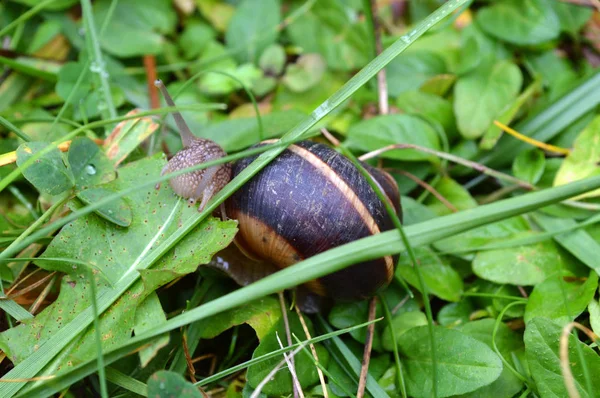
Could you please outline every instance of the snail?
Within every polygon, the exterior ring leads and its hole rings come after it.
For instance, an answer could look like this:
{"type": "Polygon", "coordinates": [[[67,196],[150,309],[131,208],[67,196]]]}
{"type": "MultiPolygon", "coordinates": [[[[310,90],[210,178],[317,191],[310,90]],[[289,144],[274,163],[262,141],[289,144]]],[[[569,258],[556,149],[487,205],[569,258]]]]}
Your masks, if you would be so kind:
{"type": "MultiPolygon", "coordinates": [[[[302,141],[291,145],[232,195],[224,204],[227,216],[237,220],[239,230],[234,242],[248,257],[268,262],[282,269],[317,254],[352,241],[395,228],[384,205],[356,166],[346,157],[326,145],[309,141],[302,141]]],[[[356,264],[334,273],[306,283],[306,287],[317,295],[347,301],[371,297],[392,280],[398,256],[389,256],[356,264]]],[[[176,193],[193,201],[202,198],[200,208],[204,206],[217,191],[224,186],[232,175],[236,176],[257,157],[240,159],[233,166],[221,165],[222,170],[200,173],[188,177],[171,179],[170,183],[176,193]]],[[[175,155],[162,172],[167,173],[220,156],[225,156],[225,152],[214,142],[194,137],[179,114],[175,113],[175,119],[182,134],[184,149],[175,155]],[[208,148],[208,155],[195,153],[208,148]]],[[[401,211],[399,190],[395,180],[388,173],[363,163],[363,165],[401,218],[401,211]]],[[[157,83],[170,106],[172,102],[162,84],[157,83]]],[[[260,147],[276,140],[267,140],[255,145],[260,147]]]]}

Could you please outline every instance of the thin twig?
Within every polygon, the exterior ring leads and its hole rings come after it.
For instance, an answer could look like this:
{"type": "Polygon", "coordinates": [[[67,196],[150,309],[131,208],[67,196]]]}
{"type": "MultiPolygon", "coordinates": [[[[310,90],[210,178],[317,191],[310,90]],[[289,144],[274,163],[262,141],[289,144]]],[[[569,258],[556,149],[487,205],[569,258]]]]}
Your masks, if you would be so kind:
{"type": "Polygon", "coordinates": [[[427,153],[429,153],[439,157],[473,169],[487,175],[516,184],[525,189],[530,190],[534,190],[535,186],[525,181],[516,178],[507,174],[497,171],[486,166],[451,154],[412,144],[393,144],[365,154],[358,158],[362,161],[381,155],[381,154],[391,150],[399,150],[412,149],[427,153]]]}
{"type": "Polygon", "coordinates": [[[336,147],[340,146],[340,141],[334,136],[325,128],[321,128],[320,130],[321,132],[330,143],[336,147]]]}
{"type": "Polygon", "coordinates": [[[564,326],[562,332],[560,339],[559,353],[560,355],[560,365],[563,376],[564,382],[570,398],[579,398],[580,395],[576,387],[573,375],[570,367],[568,347],[570,334],[573,328],[577,328],[586,334],[592,341],[598,341],[599,337],[592,331],[586,327],[576,322],[571,322],[564,326]]]}
{"type": "MultiPolygon", "coordinates": [[[[263,388],[286,363],[286,359],[281,360],[272,370],[258,385],[254,391],[249,398],[258,398],[263,388]]],[[[293,357],[301,350],[306,346],[306,342],[305,341],[289,354],[290,357],[293,357]]]]}
{"type": "MultiPolygon", "coordinates": [[[[284,358],[286,362],[291,375],[293,384],[294,392],[298,391],[299,398],[304,398],[303,392],[296,373],[295,368],[293,361],[293,357],[287,355],[287,353],[283,353],[284,358]]],[[[278,342],[281,349],[285,348],[281,341],[278,333],[276,333],[276,337],[278,342]]]]}
{"type": "MultiPolygon", "coordinates": [[[[306,337],[309,341],[312,338],[305,321],[301,311],[296,305],[295,308],[306,337]]],[[[328,392],[327,387],[323,373],[321,369],[317,366],[316,368],[323,391],[323,397],[328,398],[328,392]]],[[[317,364],[319,363],[319,360],[315,346],[312,343],[309,345],[313,356],[317,364]]]]}
{"type": "MultiPolygon", "coordinates": [[[[375,323],[370,323],[367,329],[367,333],[363,355],[361,370],[358,387],[357,394],[357,398],[363,398],[366,386],[368,371],[371,353],[374,335],[374,331],[375,323]]],[[[373,297],[370,301],[369,306],[368,320],[371,321],[375,320],[377,298],[373,297]]]]}
{"type": "MultiPolygon", "coordinates": [[[[279,302],[282,313],[286,335],[288,346],[292,345],[291,333],[290,328],[287,312],[287,306],[286,308],[283,292],[278,292],[279,302]]],[[[292,377],[295,377],[295,365],[293,357],[292,357],[289,364],[292,377]]],[[[294,398],[298,398],[301,393],[298,390],[294,381],[293,386],[294,398]]]]}
{"type": "Polygon", "coordinates": [[[9,299],[14,300],[15,298],[25,294],[35,289],[40,286],[44,285],[48,280],[53,278],[56,273],[57,272],[52,272],[39,280],[33,283],[14,293],[12,293],[13,288],[11,291],[6,293],[7,299],[9,299]]]}
{"type": "Polygon", "coordinates": [[[29,311],[32,315],[35,315],[48,295],[49,295],[57,279],[57,276],[55,275],[46,286],[44,289],[36,299],[32,305],[30,306],[29,311]]]}
{"type": "Polygon", "coordinates": [[[453,212],[458,212],[458,209],[444,197],[432,186],[426,182],[422,180],[413,174],[409,172],[402,170],[390,168],[386,168],[385,171],[393,173],[397,173],[402,175],[410,179],[429,192],[439,200],[446,207],[453,212]]]}
{"type": "Polygon", "coordinates": [[[182,343],[184,355],[185,356],[188,369],[188,374],[189,372],[190,379],[194,384],[198,382],[197,381],[195,377],[195,370],[189,350],[187,342],[187,331],[183,329],[182,338],[182,343]]]}
{"type": "MultiPolygon", "coordinates": [[[[386,79],[386,69],[382,68],[377,74],[379,115],[387,115],[389,111],[388,93],[386,79]]],[[[383,49],[381,37],[382,29],[378,14],[377,0],[370,0],[374,34],[375,48],[376,56],[378,56],[382,53],[383,49]]]]}
{"type": "Polygon", "coordinates": [[[147,85],[149,96],[151,109],[156,109],[160,107],[160,101],[157,88],[154,83],[157,79],[155,55],[144,55],[143,60],[144,66],[146,70],[147,81],[147,85]]]}

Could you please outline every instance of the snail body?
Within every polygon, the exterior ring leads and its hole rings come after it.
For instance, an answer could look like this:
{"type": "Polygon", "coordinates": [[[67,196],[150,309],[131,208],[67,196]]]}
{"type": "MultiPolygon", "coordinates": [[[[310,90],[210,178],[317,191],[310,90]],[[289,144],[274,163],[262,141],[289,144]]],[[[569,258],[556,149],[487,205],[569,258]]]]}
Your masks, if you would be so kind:
{"type": "MultiPolygon", "coordinates": [[[[231,166],[228,162],[200,170],[193,171],[173,177],[168,182],[177,195],[187,199],[190,204],[194,204],[201,199],[198,211],[202,211],[209,200],[231,180],[231,166]]],[[[182,141],[183,148],[172,157],[161,171],[162,175],[187,168],[226,156],[225,151],[217,144],[210,140],[197,137],[193,135],[179,112],[174,112],[173,116],[178,127],[182,141]]],[[[154,83],[160,90],[168,105],[175,107],[174,102],[162,82],[158,80],[154,83]]]]}
{"type": "MultiPolygon", "coordinates": [[[[392,221],[384,205],[366,179],[351,161],[328,146],[308,141],[303,141],[292,145],[254,176],[225,202],[221,213],[238,220],[239,231],[235,239],[236,245],[248,256],[283,268],[335,247],[394,228],[392,221]]],[[[343,300],[353,300],[371,297],[392,280],[398,255],[359,263],[305,284],[315,294],[343,300]]],[[[203,209],[212,197],[257,157],[243,158],[233,165],[223,164],[173,177],[169,182],[175,193],[194,203],[201,199],[199,210],[203,209]]],[[[162,174],[169,173],[225,156],[225,152],[215,142],[195,137],[190,131],[179,113],[173,115],[179,128],[184,148],[173,157],[163,169],[162,174]]],[[[385,199],[391,203],[397,214],[401,217],[400,197],[397,183],[388,173],[364,164],[366,169],[385,194],[385,199]]],[[[170,106],[175,106],[161,82],[156,83],[170,106]]],[[[265,145],[269,140],[256,145],[265,145]]]]}

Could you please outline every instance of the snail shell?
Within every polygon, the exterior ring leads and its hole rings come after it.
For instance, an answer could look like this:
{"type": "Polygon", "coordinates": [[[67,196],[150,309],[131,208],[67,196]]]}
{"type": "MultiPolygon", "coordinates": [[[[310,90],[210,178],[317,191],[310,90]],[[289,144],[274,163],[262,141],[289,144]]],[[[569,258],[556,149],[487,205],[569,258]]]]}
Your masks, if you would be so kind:
{"type": "MultiPolygon", "coordinates": [[[[226,203],[227,215],[239,221],[239,232],[235,240],[241,249],[252,257],[263,259],[283,268],[317,254],[352,241],[395,228],[383,204],[364,177],[351,161],[328,146],[307,141],[303,141],[291,146],[244,185],[226,203]]],[[[359,263],[306,284],[316,294],[344,300],[360,299],[370,297],[392,280],[398,255],[359,263]]],[[[367,169],[385,193],[399,216],[401,212],[398,188],[394,179],[385,172],[366,165],[367,169]]],[[[233,167],[233,176],[237,175],[256,158],[250,157],[238,161],[233,167]]]]}

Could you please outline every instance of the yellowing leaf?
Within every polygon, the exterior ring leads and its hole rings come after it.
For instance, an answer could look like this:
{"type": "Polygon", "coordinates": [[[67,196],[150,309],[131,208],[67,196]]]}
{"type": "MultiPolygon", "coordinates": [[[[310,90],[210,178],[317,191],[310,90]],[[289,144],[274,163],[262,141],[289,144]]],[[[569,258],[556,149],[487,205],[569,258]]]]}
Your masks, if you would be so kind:
{"type": "MultiPolygon", "coordinates": [[[[565,159],[556,175],[554,182],[554,186],[562,185],[593,176],[600,175],[600,116],[594,119],[580,134],[575,141],[573,150],[565,159]]],[[[598,189],[579,196],[577,198],[583,198],[596,197],[600,196],[600,189],[598,189]]]]}

